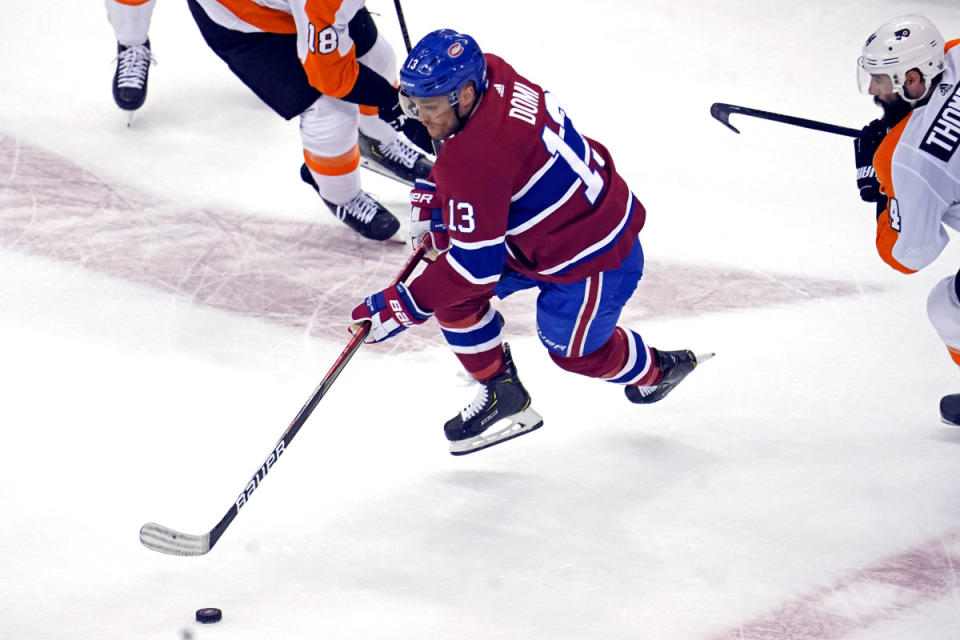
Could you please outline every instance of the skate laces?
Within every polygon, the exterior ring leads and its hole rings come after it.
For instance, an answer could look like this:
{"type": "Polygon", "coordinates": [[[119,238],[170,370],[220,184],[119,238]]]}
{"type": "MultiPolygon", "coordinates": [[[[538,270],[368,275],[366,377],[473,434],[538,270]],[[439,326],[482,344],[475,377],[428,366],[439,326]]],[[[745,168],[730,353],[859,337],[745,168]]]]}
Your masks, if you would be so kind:
{"type": "Polygon", "coordinates": [[[487,385],[480,383],[480,389],[477,395],[471,403],[461,410],[461,416],[463,421],[466,422],[479,413],[485,408],[489,395],[489,391],[487,385]]]}
{"type": "Polygon", "coordinates": [[[338,216],[342,221],[346,215],[357,219],[364,224],[368,224],[372,220],[379,210],[379,205],[370,195],[365,192],[361,191],[352,199],[348,202],[337,207],[337,212],[338,216]]]}
{"type": "Polygon", "coordinates": [[[420,154],[418,150],[411,146],[406,144],[399,136],[394,141],[386,145],[380,147],[380,151],[385,158],[400,163],[409,168],[413,168],[420,154]]]}
{"type": "Polygon", "coordinates": [[[123,88],[129,88],[142,89],[146,80],[148,65],[157,63],[150,50],[145,44],[128,46],[119,53],[116,59],[119,63],[117,86],[123,88]]]}

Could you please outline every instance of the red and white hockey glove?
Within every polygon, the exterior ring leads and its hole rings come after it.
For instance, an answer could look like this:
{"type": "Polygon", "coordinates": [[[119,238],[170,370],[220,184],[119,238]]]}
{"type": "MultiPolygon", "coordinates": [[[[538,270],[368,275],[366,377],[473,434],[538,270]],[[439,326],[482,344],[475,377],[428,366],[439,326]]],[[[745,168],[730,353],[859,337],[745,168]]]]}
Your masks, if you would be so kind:
{"type": "Polygon", "coordinates": [[[427,251],[426,256],[428,260],[435,260],[439,254],[448,250],[450,243],[446,227],[443,221],[442,210],[436,191],[436,185],[426,180],[416,180],[410,194],[411,208],[411,216],[410,233],[412,246],[414,250],[422,240],[426,245],[427,251]]]}
{"type": "Polygon", "coordinates": [[[370,321],[371,327],[364,341],[368,343],[380,342],[394,336],[409,327],[425,322],[433,315],[432,311],[425,310],[419,307],[404,284],[397,284],[368,297],[352,311],[350,330],[352,334],[358,331],[363,321],[370,321]]]}

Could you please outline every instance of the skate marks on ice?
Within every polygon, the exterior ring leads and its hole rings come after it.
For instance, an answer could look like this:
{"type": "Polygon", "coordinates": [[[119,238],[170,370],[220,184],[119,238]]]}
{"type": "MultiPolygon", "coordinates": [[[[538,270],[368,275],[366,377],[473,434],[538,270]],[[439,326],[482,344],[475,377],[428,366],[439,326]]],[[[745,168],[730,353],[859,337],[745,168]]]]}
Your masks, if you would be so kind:
{"type": "MultiPolygon", "coordinates": [[[[176,210],[131,191],[116,188],[67,160],[0,135],[0,248],[45,257],[166,292],[198,304],[304,330],[314,335],[346,340],[349,312],[361,297],[390,283],[410,253],[406,246],[391,242],[377,243],[363,239],[336,221],[317,198],[317,222],[309,223],[245,215],[210,209],[176,210]]],[[[430,339],[412,336],[410,348],[422,348],[430,339]]],[[[307,187],[291,181],[290,188],[307,187]]]]}
{"type": "Polygon", "coordinates": [[[956,598],[960,582],[960,529],[946,534],[901,552],[881,559],[871,565],[851,572],[829,585],[784,602],[771,611],[713,638],[719,640],[833,640],[874,626],[885,621],[893,621],[920,607],[950,596],[956,598]]]}
{"type": "MultiPolygon", "coordinates": [[[[72,162],[7,136],[0,138],[0,248],[42,256],[180,296],[195,303],[307,331],[312,335],[342,340],[350,311],[363,297],[389,284],[410,252],[404,245],[366,241],[336,222],[317,200],[317,222],[306,223],[205,209],[184,211],[110,185],[72,162]]],[[[651,317],[686,315],[857,294],[863,290],[849,283],[682,265],[653,263],[624,312],[624,323],[651,317]]],[[[509,332],[515,335],[534,335],[535,294],[518,293],[501,304],[510,319],[509,332]]],[[[438,331],[427,328],[413,328],[396,348],[415,350],[443,343],[438,331]]]]}

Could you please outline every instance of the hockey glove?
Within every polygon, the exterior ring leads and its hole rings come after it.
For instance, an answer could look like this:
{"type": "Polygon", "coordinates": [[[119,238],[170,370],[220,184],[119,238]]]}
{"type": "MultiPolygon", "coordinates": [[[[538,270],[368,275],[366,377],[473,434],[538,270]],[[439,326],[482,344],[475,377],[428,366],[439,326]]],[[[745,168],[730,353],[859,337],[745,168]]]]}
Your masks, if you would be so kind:
{"type": "Polygon", "coordinates": [[[368,297],[352,311],[351,318],[352,322],[349,329],[352,333],[356,333],[364,321],[369,321],[372,327],[363,342],[372,343],[384,341],[411,326],[425,322],[433,315],[432,311],[428,311],[420,308],[404,284],[397,284],[368,297]]]}
{"type": "Polygon", "coordinates": [[[440,254],[448,250],[450,245],[449,238],[436,192],[436,185],[426,180],[417,180],[410,194],[411,208],[411,222],[410,229],[411,243],[414,249],[421,241],[426,244],[427,252],[426,256],[428,260],[434,261],[440,254]]]}
{"type": "Polygon", "coordinates": [[[855,154],[855,159],[857,170],[857,186],[862,200],[866,202],[876,202],[881,201],[880,184],[876,177],[873,159],[876,152],[887,132],[886,125],[878,118],[862,129],[860,135],[854,140],[855,154]]]}

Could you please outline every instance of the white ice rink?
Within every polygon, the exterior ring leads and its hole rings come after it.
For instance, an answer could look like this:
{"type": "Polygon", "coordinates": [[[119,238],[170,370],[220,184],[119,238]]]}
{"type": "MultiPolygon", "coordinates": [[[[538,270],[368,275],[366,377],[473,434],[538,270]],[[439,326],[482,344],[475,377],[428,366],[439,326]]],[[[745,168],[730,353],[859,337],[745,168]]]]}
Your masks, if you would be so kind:
{"type": "MultiPolygon", "coordinates": [[[[198,559],[160,555],[141,546],[137,530],[149,520],[199,535],[219,520],[343,348],[347,311],[364,296],[386,285],[405,260],[406,248],[363,241],[345,230],[298,177],[301,155],[297,128],[266,109],[205,46],[182,0],[159,0],[150,34],[155,56],[147,103],[128,130],[109,93],[116,45],[101,2],[4,1],[0,12],[0,640],[119,640],[408,639],[901,640],[960,639],[960,430],[939,422],[938,398],[960,390],[960,375],[925,316],[928,289],[960,266],[960,245],[953,243],[927,271],[907,277],[888,269],[874,253],[873,209],[857,198],[851,139],[734,115],[738,137],[708,115],[717,100],[860,128],[877,114],[869,99],[856,93],[855,61],[865,36],[893,15],[920,11],[950,38],[960,37],[960,6],[955,2],[611,0],[538,2],[406,0],[404,8],[413,40],[440,26],[460,29],[556,94],[580,131],[605,143],[649,215],[643,233],[647,272],[623,319],[656,347],[718,353],[664,402],[648,407],[630,405],[617,387],[555,368],[533,333],[532,293],[503,305],[514,357],[546,425],[532,435],[462,458],[448,455],[441,424],[473,398],[433,323],[360,351],[215,549],[198,559]],[[210,605],[224,610],[222,623],[200,627],[193,611],[210,605]]],[[[364,173],[365,186],[401,214],[407,194],[401,185],[364,173]]],[[[391,2],[368,2],[398,53],[404,48],[391,2]]]]}

